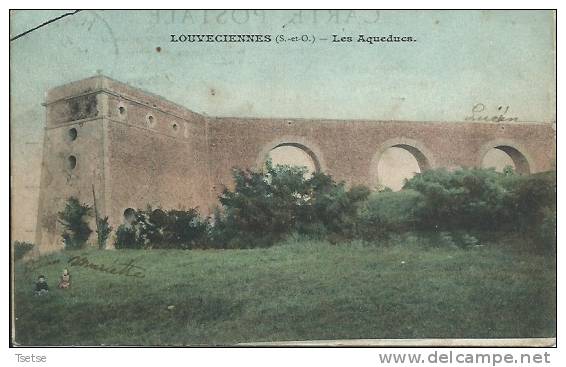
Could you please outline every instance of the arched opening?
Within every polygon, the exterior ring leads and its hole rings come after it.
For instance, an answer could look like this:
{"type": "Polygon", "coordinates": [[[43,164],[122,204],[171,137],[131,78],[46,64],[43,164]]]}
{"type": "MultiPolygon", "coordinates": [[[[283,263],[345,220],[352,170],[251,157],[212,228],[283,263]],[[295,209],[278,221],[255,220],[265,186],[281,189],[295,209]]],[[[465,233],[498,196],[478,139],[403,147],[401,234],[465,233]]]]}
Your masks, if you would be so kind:
{"type": "Polygon", "coordinates": [[[133,223],[135,220],[135,210],[131,208],[126,208],[123,214],[124,218],[124,222],[127,224],[133,224],[133,223]]]}
{"type": "Polygon", "coordinates": [[[481,165],[482,168],[493,168],[499,172],[503,172],[508,167],[512,168],[519,174],[530,174],[530,166],[526,157],[517,149],[513,147],[505,145],[497,145],[487,151],[482,158],[481,165]]]}
{"type": "Polygon", "coordinates": [[[298,166],[307,168],[307,172],[305,175],[310,177],[312,173],[320,171],[320,164],[312,151],[302,145],[293,143],[286,143],[275,146],[272,150],[269,151],[267,158],[270,158],[274,166],[279,165],[298,166]]]}
{"type": "Polygon", "coordinates": [[[425,145],[413,139],[402,137],[390,139],[380,144],[376,152],[371,161],[369,169],[371,188],[379,190],[383,189],[387,187],[393,190],[400,190],[404,184],[405,179],[409,179],[417,173],[422,172],[436,166],[433,154],[425,145]]]}
{"type": "Polygon", "coordinates": [[[386,187],[396,191],[400,190],[404,185],[406,180],[410,179],[416,174],[421,172],[429,168],[429,164],[424,154],[414,147],[403,144],[396,144],[384,150],[381,154],[377,163],[378,179],[378,188],[382,189],[386,187]]]}

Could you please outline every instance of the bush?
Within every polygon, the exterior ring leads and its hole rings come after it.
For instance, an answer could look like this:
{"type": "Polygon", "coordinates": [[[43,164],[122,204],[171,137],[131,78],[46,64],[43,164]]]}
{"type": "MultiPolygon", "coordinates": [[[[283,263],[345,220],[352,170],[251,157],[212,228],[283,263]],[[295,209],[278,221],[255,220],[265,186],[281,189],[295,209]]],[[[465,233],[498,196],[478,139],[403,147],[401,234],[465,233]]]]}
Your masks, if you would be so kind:
{"type": "Polygon", "coordinates": [[[238,247],[254,247],[262,242],[267,245],[281,239],[295,227],[297,216],[297,207],[303,205],[310,199],[308,189],[304,180],[305,168],[272,166],[271,162],[267,162],[265,172],[249,170],[241,170],[237,169],[233,172],[235,187],[233,191],[225,189],[219,197],[222,208],[221,216],[217,216],[215,226],[223,234],[224,240],[238,247]]]}
{"type": "Polygon", "coordinates": [[[109,225],[108,221],[108,217],[103,217],[105,218],[99,218],[98,221],[97,229],[97,233],[99,244],[99,249],[103,249],[106,248],[106,243],[109,236],[113,228],[109,225]]]}
{"type": "Polygon", "coordinates": [[[248,248],[269,246],[294,234],[310,238],[338,242],[359,239],[366,241],[381,239],[389,240],[404,233],[418,233],[440,247],[474,247],[479,245],[482,232],[520,230],[539,233],[540,242],[550,246],[555,245],[556,211],[555,199],[556,187],[551,175],[518,176],[509,168],[503,174],[490,169],[461,169],[451,172],[444,169],[430,170],[417,175],[407,181],[402,191],[396,192],[384,188],[380,191],[371,193],[367,187],[355,186],[348,189],[344,183],[336,183],[329,174],[317,173],[308,178],[304,167],[274,166],[268,161],[263,171],[234,169],[234,189],[225,189],[219,198],[222,207],[215,209],[213,226],[194,209],[180,210],[145,209],[136,211],[134,223],[118,227],[115,248],[193,249],[213,246],[220,248],[248,248]]]}
{"type": "Polygon", "coordinates": [[[264,171],[243,170],[237,169],[233,171],[235,186],[233,190],[225,189],[219,198],[222,208],[216,211],[214,218],[214,227],[212,231],[213,241],[218,247],[245,248],[271,245],[295,232],[316,237],[351,237],[356,219],[357,207],[370,193],[366,187],[354,187],[347,191],[344,184],[334,182],[330,176],[322,173],[315,173],[309,178],[305,178],[306,168],[291,166],[274,166],[268,160],[264,171]]]}
{"type": "Polygon", "coordinates": [[[116,235],[115,247],[119,249],[128,248],[167,249],[189,249],[193,248],[206,247],[208,240],[207,236],[209,229],[208,221],[200,217],[199,213],[196,209],[182,210],[174,210],[164,211],[160,209],[153,210],[149,207],[145,210],[137,210],[134,215],[135,219],[133,223],[119,226],[116,235]]]}
{"type": "MultiPolygon", "coordinates": [[[[417,175],[406,183],[405,189],[412,189],[421,193],[422,197],[419,228],[431,231],[455,230],[478,231],[517,231],[527,234],[540,233],[539,240],[553,247],[555,233],[556,207],[556,173],[549,172],[523,176],[515,174],[511,168],[500,174],[492,169],[462,169],[452,172],[442,169],[427,171],[417,175]]],[[[477,241],[470,237],[460,237],[457,242],[473,247],[477,241]]]]}
{"type": "Polygon", "coordinates": [[[372,193],[360,209],[356,229],[357,235],[364,239],[369,240],[378,238],[382,238],[392,233],[398,233],[408,231],[415,230],[422,218],[423,202],[423,195],[416,191],[408,189],[397,192],[384,191],[380,192],[372,193]]]}
{"type": "Polygon", "coordinates": [[[21,260],[24,256],[32,250],[35,246],[33,243],[31,243],[23,241],[15,241],[13,247],[14,245],[14,257],[15,261],[21,260]]]}
{"type": "Polygon", "coordinates": [[[556,178],[555,173],[540,173],[527,176],[516,176],[505,181],[505,185],[510,192],[510,196],[508,202],[508,209],[510,213],[511,224],[515,230],[531,231],[533,227],[540,227],[545,219],[549,220],[548,216],[552,211],[556,212],[556,178]]]}
{"type": "Polygon", "coordinates": [[[421,223],[425,228],[446,230],[462,228],[489,230],[497,229],[509,224],[512,213],[508,205],[511,199],[511,192],[504,184],[507,176],[490,169],[460,169],[452,172],[442,169],[430,170],[416,175],[405,184],[404,188],[417,191],[423,195],[421,218],[421,223]]]}
{"type": "Polygon", "coordinates": [[[76,197],[70,197],[67,201],[64,210],[58,213],[59,220],[65,229],[62,234],[62,237],[64,241],[65,249],[80,249],[84,247],[92,231],[89,226],[85,218],[91,215],[91,207],[86,204],[82,204],[76,197]]]}
{"type": "Polygon", "coordinates": [[[136,231],[135,227],[126,224],[122,224],[117,228],[116,233],[115,243],[114,245],[116,249],[141,249],[145,247],[143,241],[140,241],[136,231]]]}
{"type": "Polygon", "coordinates": [[[332,242],[336,242],[348,239],[352,239],[355,235],[355,230],[358,219],[358,211],[360,207],[370,194],[370,190],[366,187],[362,186],[354,186],[348,190],[343,183],[336,183],[328,176],[321,174],[317,174],[320,176],[314,176],[310,183],[314,187],[311,201],[306,208],[310,215],[307,217],[302,217],[298,227],[300,233],[311,234],[309,231],[312,226],[316,224],[325,229],[328,239],[332,242]],[[319,187],[320,177],[328,182],[324,185],[319,187]],[[309,223],[310,228],[304,226],[304,223],[309,223]]]}
{"type": "Polygon", "coordinates": [[[281,239],[295,228],[300,207],[305,206],[311,199],[309,189],[305,179],[306,167],[273,166],[268,160],[264,172],[259,171],[235,169],[233,173],[235,186],[233,191],[226,188],[219,197],[222,208],[215,213],[213,235],[216,246],[233,248],[238,247],[245,248],[270,245],[281,239]]]}
{"type": "Polygon", "coordinates": [[[155,220],[155,215],[149,218],[151,223],[155,223],[157,229],[162,238],[161,241],[152,242],[152,248],[172,248],[189,249],[201,247],[205,247],[207,243],[208,226],[208,222],[200,216],[196,209],[190,209],[186,211],[180,210],[171,210],[167,212],[160,211],[158,215],[159,219],[155,220]]]}

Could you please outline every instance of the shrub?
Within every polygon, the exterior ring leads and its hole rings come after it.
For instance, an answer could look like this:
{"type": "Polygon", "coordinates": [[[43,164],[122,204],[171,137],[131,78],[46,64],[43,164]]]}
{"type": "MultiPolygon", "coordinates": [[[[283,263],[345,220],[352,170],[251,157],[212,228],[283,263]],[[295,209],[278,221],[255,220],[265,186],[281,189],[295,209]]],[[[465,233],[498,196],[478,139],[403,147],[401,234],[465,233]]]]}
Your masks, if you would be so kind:
{"type": "MultiPolygon", "coordinates": [[[[442,169],[425,171],[417,175],[406,183],[405,188],[416,190],[423,196],[419,228],[437,231],[441,230],[502,231],[519,231],[525,233],[540,233],[540,240],[553,247],[553,223],[556,219],[556,173],[549,172],[523,176],[515,174],[512,169],[506,169],[504,173],[499,173],[491,169],[462,169],[452,172],[442,169]],[[542,234],[543,229],[546,234],[542,234]]],[[[469,237],[460,237],[457,242],[469,246],[474,246],[477,241],[469,237]]]]}
{"type": "Polygon", "coordinates": [[[269,246],[293,234],[333,242],[354,240],[371,241],[377,239],[393,240],[403,233],[415,233],[440,247],[473,247],[479,245],[482,231],[507,231],[520,229],[540,233],[540,242],[553,246],[555,242],[556,212],[554,197],[557,190],[551,175],[519,176],[511,168],[500,174],[492,169],[461,169],[451,172],[444,169],[430,170],[417,175],[406,182],[403,190],[395,193],[386,188],[372,194],[366,186],[355,186],[348,189],[344,183],[336,183],[329,174],[317,173],[308,178],[304,167],[274,166],[268,161],[263,171],[234,169],[234,189],[225,189],[219,197],[221,207],[215,210],[213,224],[209,225],[208,218],[202,218],[196,209],[180,210],[145,209],[136,211],[134,223],[117,228],[116,248],[176,248],[187,249],[212,246],[222,248],[248,248],[269,246]]]}
{"type": "Polygon", "coordinates": [[[32,250],[35,246],[33,243],[31,243],[23,241],[15,241],[13,245],[14,245],[14,257],[15,261],[21,260],[24,256],[32,250]]]}
{"type": "Polygon", "coordinates": [[[382,238],[392,233],[399,233],[416,229],[422,215],[423,195],[416,191],[408,189],[397,192],[385,191],[372,193],[360,208],[356,229],[357,235],[364,239],[369,240],[378,238],[382,238]]]}
{"type": "Polygon", "coordinates": [[[80,249],[84,247],[92,231],[89,226],[85,218],[91,215],[91,207],[86,204],[81,203],[76,197],[70,197],[67,201],[64,210],[58,213],[59,221],[65,228],[62,234],[62,237],[64,241],[65,249],[80,249]]]}
{"type": "Polygon", "coordinates": [[[506,205],[510,199],[510,192],[503,184],[506,176],[491,169],[460,169],[452,172],[442,169],[430,170],[416,175],[405,184],[404,188],[412,189],[421,193],[423,197],[421,217],[421,223],[425,228],[434,229],[447,229],[470,228],[486,230],[495,229],[509,223],[509,217],[511,213],[506,205]]]}
{"type": "MultiPolygon", "coordinates": [[[[208,222],[204,219],[202,219],[196,209],[190,209],[185,211],[181,210],[171,210],[167,212],[159,211],[157,215],[153,215],[149,217],[149,222],[154,224],[155,227],[161,235],[162,239],[161,241],[150,242],[152,248],[171,248],[188,249],[200,247],[205,247],[207,242],[208,226],[208,222]]],[[[153,236],[158,237],[155,233],[153,236]]]]}
{"type": "Polygon", "coordinates": [[[208,241],[207,237],[209,229],[208,221],[200,216],[196,209],[182,210],[172,210],[166,211],[159,209],[152,210],[151,206],[143,210],[136,210],[133,223],[119,226],[116,235],[115,247],[119,249],[123,248],[172,249],[188,249],[207,246],[208,241]]]}
{"type": "Polygon", "coordinates": [[[99,248],[102,249],[106,248],[106,243],[109,236],[113,228],[109,225],[108,221],[108,217],[103,217],[105,218],[99,218],[98,221],[97,229],[97,233],[99,244],[99,248]]]}
{"type": "Polygon", "coordinates": [[[116,237],[114,245],[116,249],[141,249],[145,247],[143,241],[140,241],[135,227],[123,224],[117,227],[116,233],[116,237]]]}
{"type": "Polygon", "coordinates": [[[311,200],[309,189],[305,179],[306,167],[274,166],[268,160],[264,172],[260,171],[234,169],[233,174],[235,186],[233,190],[225,189],[218,198],[223,208],[215,213],[214,235],[213,236],[217,246],[238,247],[244,248],[269,245],[289,234],[296,226],[299,207],[304,206],[311,200]]]}
{"type": "Polygon", "coordinates": [[[347,191],[343,183],[336,183],[328,174],[316,173],[309,178],[305,177],[306,167],[284,166],[274,166],[268,160],[264,171],[243,170],[237,169],[233,171],[235,186],[233,190],[225,189],[219,198],[222,208],[215,213],[212,234],[216,246],[233,248],[238,247],[245,248],[270,245],[288,236],[294,232],[305,235],[343,238],[352,236],[358,205],[370,194],[366,187],[354,187],[347,191]]]}
{"type": "MultiPolygon", "coordinates": [[[[312,197],[312,201],[308,204],[311,210],[311,216],[307,219],[302,219],[301,225],[306,222],[312,224],[317,223],[324,228],[331,241],[334,242],[353,238],[356,225],[358,218],[358,209],[370,194],[369,188],[362,186],[354,186],[348,190],[345,187],[344,183],[335,183],[329,176],[325,176],[328,182],[324,187],[319,187],[315,183],[312,197]]],[[[310,234],[303,226],[299,232],[310,234]]],[[[314,181],[318,177],[313,177],[314,181]]]]}
{"type": "Polygon", "coordinates": [[[540,227],[547,216],[547,214],[556,208],[556,178],[555,173],[541,173],[528,176],[516,176],[506,180],[504,184],[510,192],[510,197],[508,201],[508,209],[511,214],[510,218],[514,228],[519,230],[530,231],[534,227],[540,227]]]}

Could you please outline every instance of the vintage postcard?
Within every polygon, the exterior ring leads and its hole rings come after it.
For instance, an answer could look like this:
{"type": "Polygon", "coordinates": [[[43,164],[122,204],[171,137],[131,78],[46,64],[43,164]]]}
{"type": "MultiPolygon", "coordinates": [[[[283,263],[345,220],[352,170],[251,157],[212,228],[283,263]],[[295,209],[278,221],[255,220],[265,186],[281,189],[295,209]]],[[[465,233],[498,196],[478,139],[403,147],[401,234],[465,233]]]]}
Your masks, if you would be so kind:
{"type": "Polygon", "coordinates": [[[13,346],[230,346],[284,345],[368,346],[553,346],[556,341],[556,16],[555,10],[232,10],[10,10],[11,282],[11,342],[13,346]]]}

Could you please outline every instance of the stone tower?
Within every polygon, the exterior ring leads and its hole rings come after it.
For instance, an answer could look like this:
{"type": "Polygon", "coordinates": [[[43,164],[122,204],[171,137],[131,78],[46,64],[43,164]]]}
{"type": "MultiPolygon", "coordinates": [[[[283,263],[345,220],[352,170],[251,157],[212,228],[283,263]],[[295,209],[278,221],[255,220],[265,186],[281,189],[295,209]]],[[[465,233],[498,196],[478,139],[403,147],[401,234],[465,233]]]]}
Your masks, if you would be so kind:
{"type": "MultiPolygon", "coordinates": [[[[42,251],[58,249],[62,247],[61,236],[62,228],[57,219],[57,212],[62,210],[67,199],[73,195],[82,202],[93,206],[95,196],[97,209],[101,217],[108,216],[110,224],[115,228],[122,223],[123,213],[126,208],[144,208],[148,205],[165,208],[195,206],[207,208],[211,197],[209,180],[206,167],[206,122],[203,117],[164,99],[135,89],[103,76],[97,76],[52,89],[47,94],[45,103],[46,111],[46,120],[36,241],[42,251]]],[[[92,217],[91,229],[96,227],[92,217]]]]}

